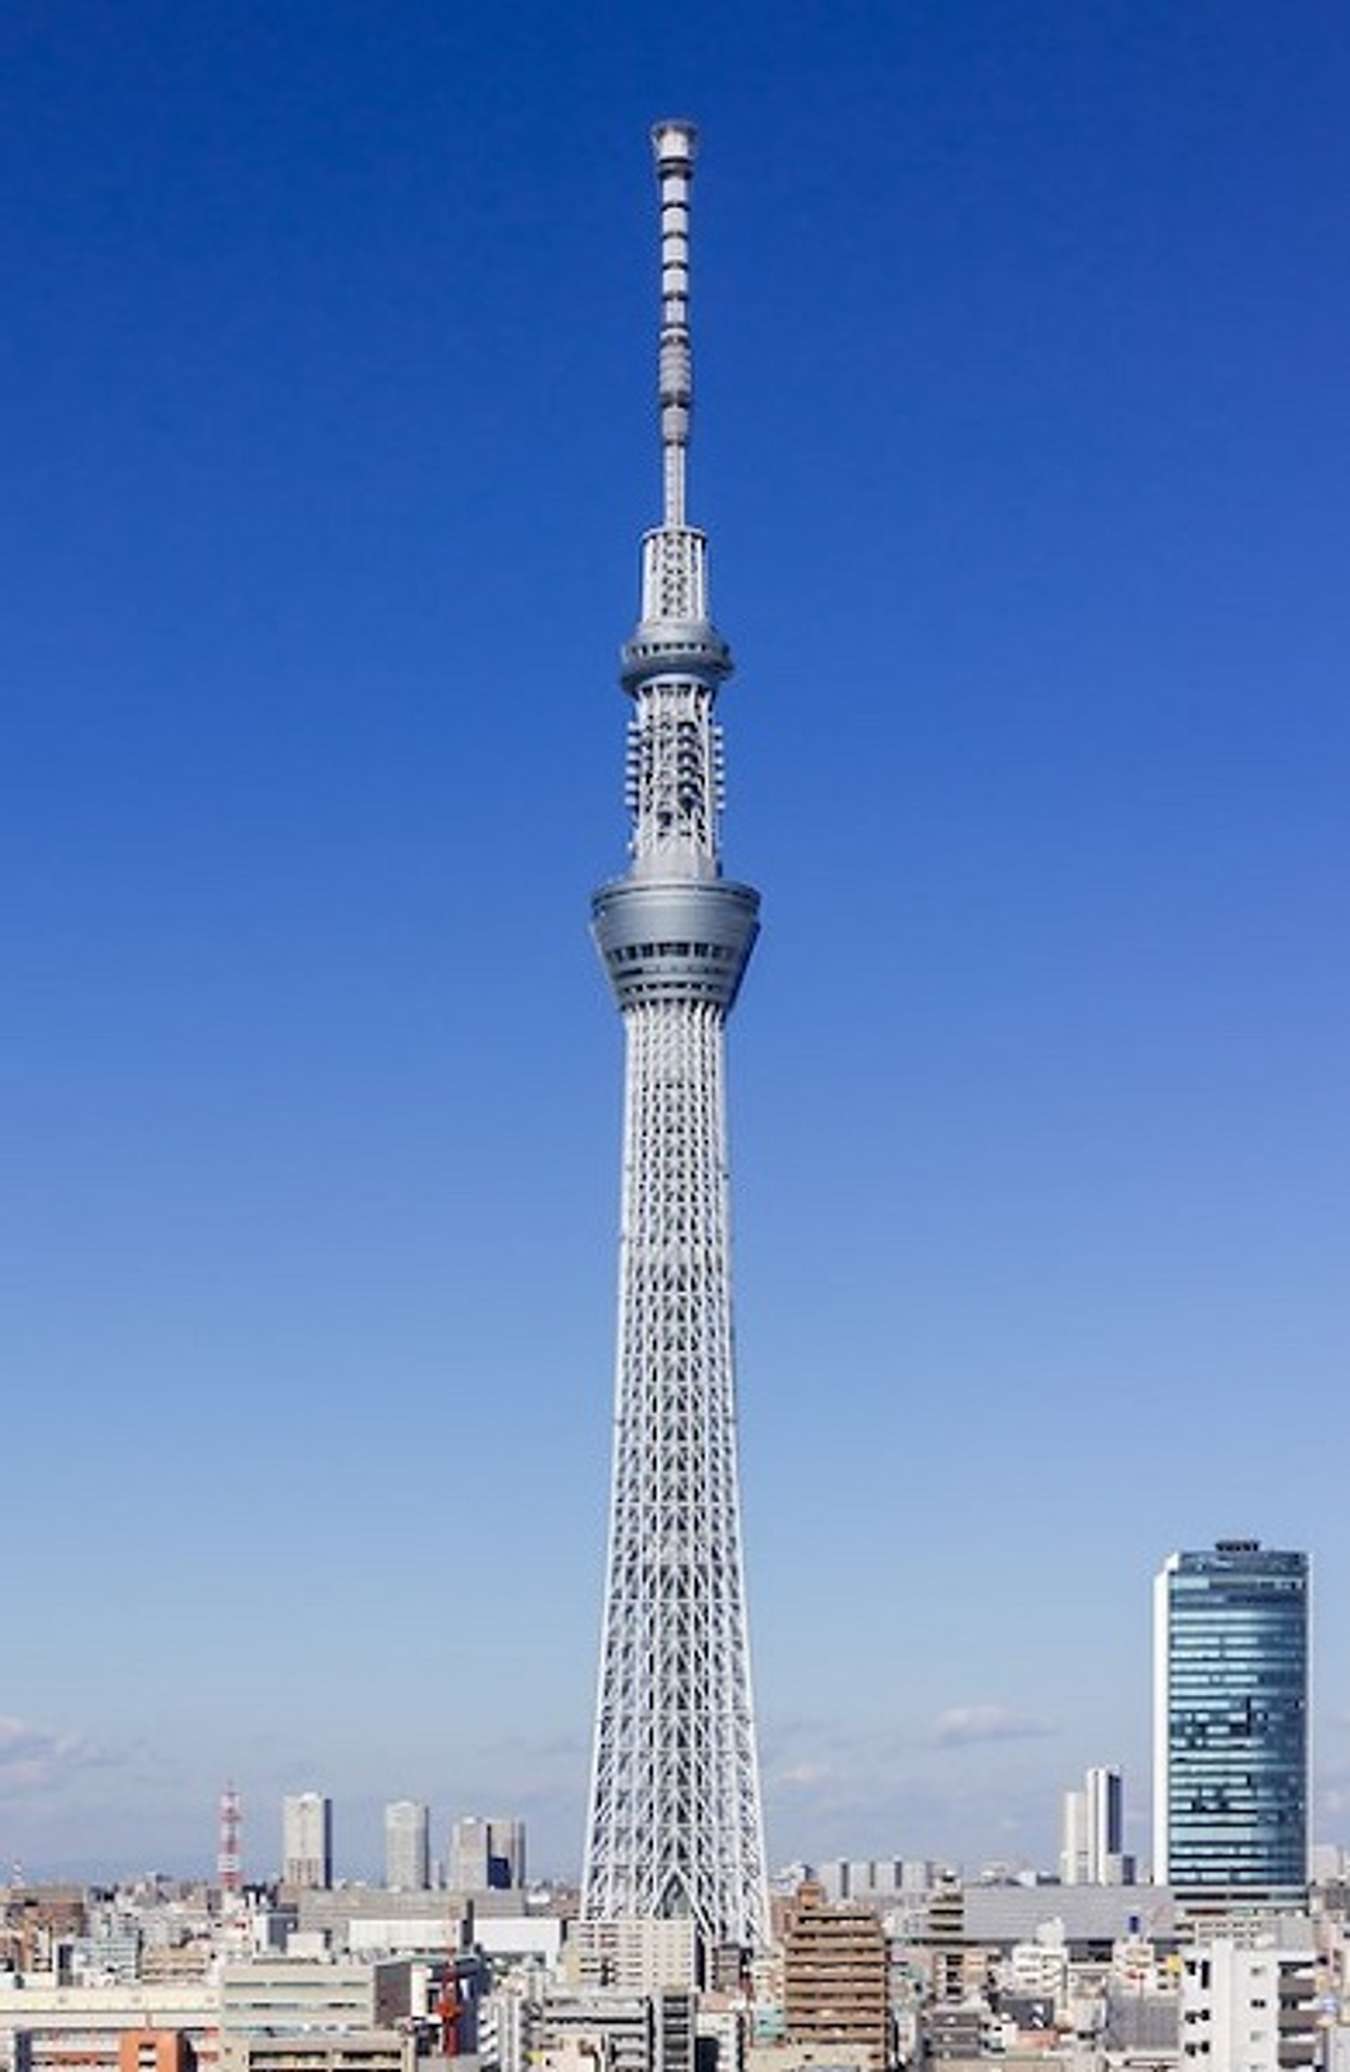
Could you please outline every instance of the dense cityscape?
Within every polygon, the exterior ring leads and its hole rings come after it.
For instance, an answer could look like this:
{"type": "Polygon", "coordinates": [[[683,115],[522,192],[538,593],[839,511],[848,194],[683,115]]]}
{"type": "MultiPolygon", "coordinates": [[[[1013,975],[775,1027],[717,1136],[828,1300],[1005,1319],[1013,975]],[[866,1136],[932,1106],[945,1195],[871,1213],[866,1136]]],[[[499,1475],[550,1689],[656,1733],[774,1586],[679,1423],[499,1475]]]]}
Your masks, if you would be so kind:
{"type": "Polygon", "coordinates": [[[284,1798],[275,1875],[257,1875],[271,1809],[245,1808],[232,1785],[219,1798],[215,1878],[187,1881],[152,1876],[111,1889],[12,1884],[3,1896],[0,2050],[12,2072],[184,2072],[197,2063],[253,2072],[430,2072],[451,2059],[496,2072],[764,2072],[1000,2063],[1155,2072],[1194,2064],[1259,2072],[1350,2064],[1350,1854],[1309,1840],[1309,1564],[1306,1555],[1236,1540],[1167,1557],[1155,1581],[1153,1862],[1138,1865],[1124,1847],[1126,1779],[1107,1761],[1063,1791],[1059,1863],[1040,1869],[954,1865],[890,1854],[779,1866],[769,1881],[767,1934],[755,1945],[707,1942],[691,1914],[597,1915],[574,1888],[530,1880],[524,1821],[492,1815],[453,1818],[435,1858],[429,1806],[403,1799],[385,1807],[383,1883],[338,1878],[334,1800],[315,1789],[284,1798]]]}
{"type": "MultiPolygon", "coordinates": [[[[1069,2072],[1350,2072],[1350,1853],[1313,1833],[1311,1556],[1246,1536],[1161,1554],[1153,1589],[1152,1774],[1147,1791],[1111,1750],[1063,1787],[1056,1863],[949,1863],[906,1854],[904,1835],[859,1833],[860,1856],[774,1865],[766,1854],[752,1683],[735,1397],[725,1036],[759,930],[759,893],[722,875],[723,747],[714,710],[733,663],[710,607],[708,540],[685,513],[693,396],[689,285],[693,126],[666,120],[653,130],[659,213],[661,520],[643,537],[640,620],[621,653],[628,717],[629,866],[594,893],[591,930],[623,1024],[627,1052],[613,1472],[589,1801],[574,1883],[531,1878],[524,1817],[394,1800],[385,1807],[383,1880],[344,1877],[341,1803],[311,1774],[277,1807],[257,1801],[245,1775],[225,1784],[214,1812],[214,1874],[103,1885],[28,1881],[17,1864],[0,1897],[0,2072],[442,2072],[452,2059],[470,2072],[888,2072],[903,2066],[1037,2065],[1069,2072]],[[1148,1853],[1127,1848],[1126,1796],[1152,1807],[1148,1853]]],[[[397,1710],[386,1750],[397,1775],[397,1710]]],[[[1143,1664],[1121,1673],[1142,1691],[1143,1664]]]]}

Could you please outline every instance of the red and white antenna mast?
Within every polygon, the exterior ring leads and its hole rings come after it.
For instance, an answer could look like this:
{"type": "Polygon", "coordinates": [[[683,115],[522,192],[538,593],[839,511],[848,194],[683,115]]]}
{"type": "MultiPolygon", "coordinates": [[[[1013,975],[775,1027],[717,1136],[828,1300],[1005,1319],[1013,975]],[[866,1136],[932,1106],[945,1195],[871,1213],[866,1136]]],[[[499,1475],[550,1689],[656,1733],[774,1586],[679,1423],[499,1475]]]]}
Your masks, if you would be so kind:
{"type": "Polygon", "coordinates": [[[242,1821],[240,1795],[232,1783],[228,1783],[220,1795],[218,1838],[217,1879],[223,1893],[238,1893],[242,1886],[242,1865],[240,1841],[242,1821]]]}

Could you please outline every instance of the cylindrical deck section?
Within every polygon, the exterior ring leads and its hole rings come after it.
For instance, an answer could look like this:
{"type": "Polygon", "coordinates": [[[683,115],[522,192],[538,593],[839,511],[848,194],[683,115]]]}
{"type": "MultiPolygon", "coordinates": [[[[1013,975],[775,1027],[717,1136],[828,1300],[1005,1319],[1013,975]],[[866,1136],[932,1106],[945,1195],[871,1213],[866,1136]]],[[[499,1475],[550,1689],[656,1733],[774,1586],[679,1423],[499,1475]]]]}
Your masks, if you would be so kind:
{"type": "Polygon", "coordinates": [[[665,1000],[708,1003],[728,1012],[733,1005],[758,932],[759,893],[751,887],[720,880],[645,880],[625,878],[601,887],[592,898],[592,932],[620,1009],[665,1000]]]}

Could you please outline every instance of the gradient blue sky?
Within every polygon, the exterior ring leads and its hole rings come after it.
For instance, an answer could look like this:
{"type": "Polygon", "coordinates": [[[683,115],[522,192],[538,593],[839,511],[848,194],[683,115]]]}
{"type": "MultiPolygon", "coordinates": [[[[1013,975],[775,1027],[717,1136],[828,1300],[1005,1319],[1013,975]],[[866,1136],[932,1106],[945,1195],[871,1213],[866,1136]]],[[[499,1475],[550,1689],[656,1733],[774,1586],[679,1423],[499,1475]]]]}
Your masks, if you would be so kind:
{"type": "Polygon", "coordinates": [[[771,1851],[1053,1856],[1057,1790],[1089,1761],[1119,1759],[1145,1812],[1149,1577],[1165,1550],[1236,1530],[1316,1552],[1320,1834],[1350,1838],[1350,1510],[1345,1501],[1347,1057],[1350,20],[1342,7],[1233,0],[484,6],[465,0],[15,0],[1,22],[5,351],[3,946],[5,1630],[0,1718],[0,1854],[41,1869],[205,1866],[224,1775],[245,1792],[249,1868],[274,1866],[283,1789],[333,1790],[341,1869],[370,1867],[384,1797],[526,1814],[541,1869],[576,1866],[602,1560],[619,1116],[620,1033],[584,933],[588,890],[623,860],[616,646],[634,614],[637,533],[653,516],[653,196],[645,127],[662,112],[698,118],[696,517],[713,529],[716,602],[742,667],[727,696],[730,866],[764,887],[766,928],[732,1036],[744,1474],[771,1851]]]}

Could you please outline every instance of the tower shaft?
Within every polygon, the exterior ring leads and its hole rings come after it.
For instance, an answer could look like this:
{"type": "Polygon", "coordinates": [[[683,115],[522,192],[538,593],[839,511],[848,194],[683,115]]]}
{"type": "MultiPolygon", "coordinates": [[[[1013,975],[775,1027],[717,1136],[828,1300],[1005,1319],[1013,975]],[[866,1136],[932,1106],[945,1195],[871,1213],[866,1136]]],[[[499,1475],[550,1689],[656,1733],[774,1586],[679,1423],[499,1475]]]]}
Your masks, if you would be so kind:
{"type": "Polygon", "coordinates": [[[664,123],[653,131],[661,196],[662,318],[660,361],[664,522],[643,539],[642,618],[623,652],[622,680],[634,703],[629,735],[630,870],[593,896],[593,931],[626,1025],[626,1073],[614,1448],[609,1544],[583,1897],[587,1918],[692,1916],[705,1943],[755,1946],[767,1936],[767,1902],[742,1558],[736,1434],[725,1091],[725,1027],[757,932],[758,893],[721,878],[718,825],[722,801],[721,740],[712,712],[732,658],[710,619],[706,537],[685,522],[685,478],[692,400],[688,313],[688,212],[694,138],[688,125],[664,123]]]}

